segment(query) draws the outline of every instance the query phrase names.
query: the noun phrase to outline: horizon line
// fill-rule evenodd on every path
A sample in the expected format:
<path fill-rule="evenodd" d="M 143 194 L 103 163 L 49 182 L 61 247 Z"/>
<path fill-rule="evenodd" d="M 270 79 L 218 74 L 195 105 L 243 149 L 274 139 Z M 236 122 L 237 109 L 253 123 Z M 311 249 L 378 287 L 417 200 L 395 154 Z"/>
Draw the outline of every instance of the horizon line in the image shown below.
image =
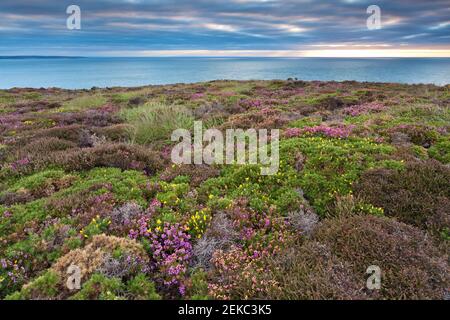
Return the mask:
<path fill-rule="evenodd" d="M 323 50 L 151 50 L 113 51 L 99 52 L 96 54 L 87 56 L 83 55 L 52 54 L 46 55 L 15 55 L 13 54 L 0 56 L 0 58 L 66 58 L 139 58 L 152 57 L 156 58 L 171 57 L 176 57 L 231 58 L 450 58 L 450 49 L 374 49 L 370 50 L 352 49 L 325 49 Z"/>

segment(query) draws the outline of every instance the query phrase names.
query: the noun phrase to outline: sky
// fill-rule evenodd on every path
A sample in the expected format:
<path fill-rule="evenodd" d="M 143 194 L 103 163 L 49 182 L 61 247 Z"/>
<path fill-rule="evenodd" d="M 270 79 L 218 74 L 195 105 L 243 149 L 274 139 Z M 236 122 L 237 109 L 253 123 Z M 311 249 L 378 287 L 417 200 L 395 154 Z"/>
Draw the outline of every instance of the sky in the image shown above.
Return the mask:
<path fill-rule="evenodd" d="M 15 0 L 0 0 L 0 55 L 130 56 L 261 56 L 296 57 L 450 57 L 450 0 L 430 0 L 426 1 L 408 0 L 336 0 L 332 1 L 312 0 L 80 0 L 41 0 L 37 1 Z M 69 30 L 65 24 L 69 15 L 65 12 L 69 5 L 78 5 L 81 10 L 81 30 Z M 366 9 L 371 5 L 377 5 L 381 10 L 381 29 L 369 30 L 366 22 L 370 15 Z"/>

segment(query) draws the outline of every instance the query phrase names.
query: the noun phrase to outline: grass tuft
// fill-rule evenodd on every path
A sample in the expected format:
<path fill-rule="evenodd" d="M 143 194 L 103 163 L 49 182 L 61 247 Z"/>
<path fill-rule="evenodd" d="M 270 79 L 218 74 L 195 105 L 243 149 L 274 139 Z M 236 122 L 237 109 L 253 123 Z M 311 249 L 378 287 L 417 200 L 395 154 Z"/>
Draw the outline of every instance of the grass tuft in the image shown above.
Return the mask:
<path fill-rule="evenodd" d="M 190 111 L 185 106 L 167 105 L 156 102 L 151 102 L 141 106 L 130 109 L 125 109 L 120 112 L 120 117 L 124 120 L 132 125 L 131 140 L 136 143 L 142 144 L 146 144 L 170 139 L 171 133 L 175 130 L 180 128 L 189 129 L 193 126 L 193 118 Z"/>

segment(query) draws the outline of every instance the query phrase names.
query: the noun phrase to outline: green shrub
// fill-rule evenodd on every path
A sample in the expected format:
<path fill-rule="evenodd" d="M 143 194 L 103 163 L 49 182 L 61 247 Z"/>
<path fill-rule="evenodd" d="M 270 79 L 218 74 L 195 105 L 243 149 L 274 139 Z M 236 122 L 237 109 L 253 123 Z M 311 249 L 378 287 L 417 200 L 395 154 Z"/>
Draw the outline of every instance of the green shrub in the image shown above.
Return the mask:
<path fill-rule="evenodd" d="M 383 166 L 383 157 L 395 150 L 391 146 L 375 143 L 369 139 L 353 138 L 347 140 L 330 138 L 314 137 L 307 138 L 297 138 L 280 141 L 280 151 L 281 159 L 298 169 L 299 182 L 306 196 L 320 215 L 326 214 L 329 206 L 332 205 L 337 195 L 343 195 L 350 194 L 353 188 L 352 185 L 358 178 L 361 173 L 370 168 Z M 387 163 L 392 166 L 393 160 Z"/>
<path fill-rule="evenodd" d="M 5 105 L 13 103 L 17 100 L 16 99 L 12 94 L 2 91 L 0 93 L 0 105 Z"/>
<path fill-rule="evenodd" d="M 299 185 L 297 173 L 291 166 L 280 160 L 279 170 L 275 175 L 261 176 L 260 165 L 230 165 L 224 167 L 219 177 L 209 179 L 202 183 L 197 190 L 199 195 L 199 200 L 206 203 L 208 207 L 222 209 L 220 203 L 229 203 L 230 200 L 244 198 L 248 199 L 250 206 L 254 209 L 260 212 L 268 209 L 271 205 L 275 206 L 279 213 L 285 215 L 289 211 L 297 209 L 304 199 L 296 190 Z"/>
<path fill-rule="evenodd" d="M 313 127 L 321 124 L 322 120 L 322 118 L 320 117 L 314 117 L 310 116 L 312 117 L 304 117 L 300 119 L 293 121 L 289 123 L 289 127 L 298 128 L 309 127 Z"/>
<path fill-rule="evenodd" d="M 55 299 L 59 292 L 59 287 L 60 279 L 57 273 L 52 271 L 48 271 L 30 283 L 24 286 L 21 290 L 10 295 L 5 298 L 7 300 L 32 300 L 41 299 L 45 300 L 50 299 Z"/>
<path fill-rule="evenodd" d="M 44 199 L 39 199 L 34 201 L 23 204 L 14 205 L 7 209 L 9 211 L 12 213 L 12 220 L 11 224 L 13 224 L 19 231 L 23 225 L 27 222 L 34 221 L 32 220 L 40 221 L 44 220 L 49 214 L 46 209 L 44 205 Z M 2 228 L 0 224 L 0 231 Z"/>
<path fill-rule="evenodd" d="M 428 152 L 429 156 L 440 161 L 445 164 L 449 164 L 450 162 L 450 135 L 440 139 L 433 145 L 428 149 Z"/>
<path fill-rule="evenodd" d="M 73 295 L 68 299 L 73 300 L 119 300 L 123 299 L 120 294 L 124 287 L 122 282 L 117 278 L 109 278 L 101 274 L 93 274 L 88 281 L 83 284 L 81 290 L 77 293 Z"/>
<path fill-rule="evenodd" d="M 136 276 L 132 279 L 128 281 L 126 288 L 127 292 L 133 299 L 138 300 L 160 300 L 161 297 L 156 291 L 154 283 L 148 279 L 146 275 L 141 273 Z"/>
<path fill-rule="evenodd" d="M 20 179 L 9 188 L 8 191 L 15 192 L 22 190 L 26 190 L 33 194 L 41 195 L 49 195 L 50 193 L 58 191 L 62 186 L 62 188 L 67 187 L 76 179 L 76 176 L 68 174 L 61 170 L 50 169 L 38 172 L 32 175 L 24 177 Z M 45 189 L 49 189 L 49 188 L 53 189 L 45 191 Z"/>
<path fill-rule="evenodd" d="M 207 300 L 209 299 L 208 294 L 208 290 L 207 273 L 205 272 L 201 269 L 196 269 L 190 276 L 190 285 L 188 288 L 188 296 L 189 296 L 191 300 Z"/>
<path fill-rule="evenodd" d="M 55 194 L 53 199 L 64 199 L 74 195 L 82 201 L 80 202 L 86 201 L 86 197 L 107 192 L 113 193 L 117 202 L 122 203 L 134 201 L 145 207 L 146 203 L 143 190 L 139 187 L 147 182 L 147 177 L 141 172 L 131 170 L 125 171 L 115 168 L 95 168 L 82 175 L 80 180 L 75 183 L 70 187 Z"/>

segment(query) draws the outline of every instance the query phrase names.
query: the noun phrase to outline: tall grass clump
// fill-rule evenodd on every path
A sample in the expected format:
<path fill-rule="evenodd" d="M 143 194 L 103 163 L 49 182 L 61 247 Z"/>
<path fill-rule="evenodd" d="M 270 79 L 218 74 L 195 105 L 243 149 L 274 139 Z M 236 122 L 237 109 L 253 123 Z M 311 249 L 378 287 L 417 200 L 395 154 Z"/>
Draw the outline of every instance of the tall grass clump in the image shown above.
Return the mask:
<path fill-rule="evenodd" d="M 170 138 L 172 132 L 176 129 L 181 128 L 190 129 L 193 124 L 193 118 L 190 111 L 185 106 L 167 105 L 157 102 L 149 102 L 144 105 L 130 109 L 125 109 L 119 113 L 122 119 L 132 125 L 132 133 L 131 131 L 132 142 L 143 144 L 154 142 L 162 141 Z"/>
<path fill-rule="evenodd" d="M 107 100 L 104 96 L 100 95 L 84 95 L 79 97 L 78 97 L 66 102 L 59 111 L 81 111 L 85 109 L 96 108 L 97 108 L 105 104 L 106 104 Z"/>

